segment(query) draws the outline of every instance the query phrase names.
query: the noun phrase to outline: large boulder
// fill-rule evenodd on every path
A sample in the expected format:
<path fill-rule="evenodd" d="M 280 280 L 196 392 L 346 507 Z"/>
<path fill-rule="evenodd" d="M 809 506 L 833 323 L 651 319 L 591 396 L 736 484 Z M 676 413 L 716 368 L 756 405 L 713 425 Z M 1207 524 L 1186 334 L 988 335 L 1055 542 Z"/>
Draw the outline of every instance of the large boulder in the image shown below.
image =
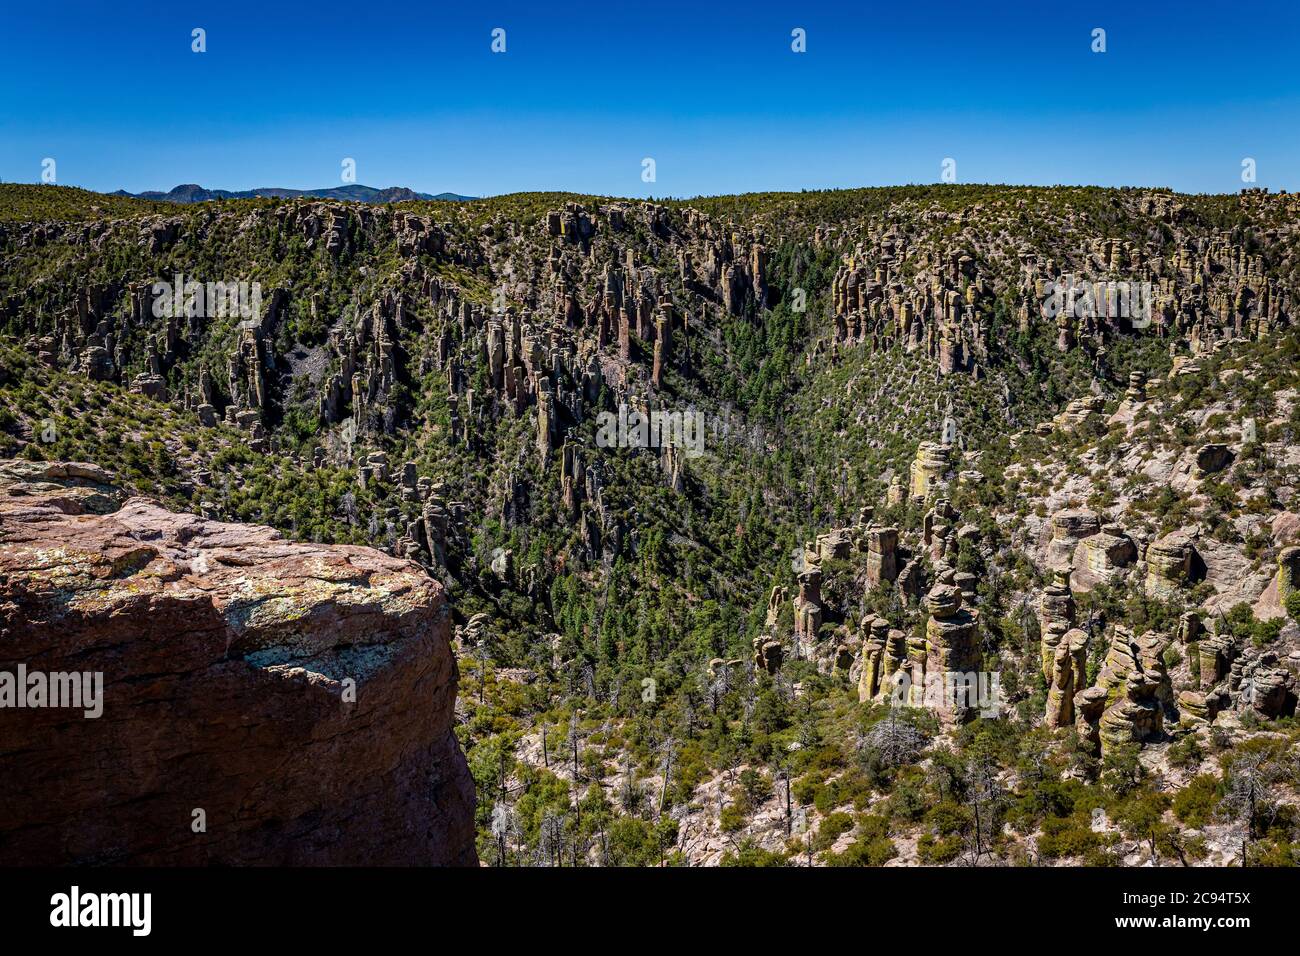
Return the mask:
<path fill-rule="evenodd" d="M 1164 600 L 1171 600 L 1177 597 L 1181 590 L 1203 576 L 1196 573 L 1200 563 L 1200 557 L 1196 550 L 1194 532 L 1183 529 L 1151 542 L 1146 551 L 1147 575 L 1145 585 L 1147 595 Z"/>
<path fill-rule="evenodd" d="M 457 671 L 449 640 L 449 611 L 442 588 L 416 565 L 368 548 L 291 543 L 270 528 L 223 523 L 168 511 L 145 499 L 125 497 L 95 467 L 5 461 L 0 464 L 0 679 L 26 673 L 27 704 L 45 674 L 87 675 L 81 706 L 0 709 L 0 864 L 475 864 L 473 781 L 452 731 Z"/>
<path fill-rule="evenodd" d="M 1053 569 L 1066 569 L 1072 566 L 1076 548 L 1081 541 L 1100 532 L 1100 520 L 1097 513 L 1088 509 L 1076 508 L 1059 511 L 1051 516 L 1051 538 L 1048 545 L 1047 558 L 1048 565 Z"/>
<path fill-rule="evenodd" d="M 1074 553 L 1073 560 L 1077 573 L 1074 579 L 1075 589 L 1086 591 L 1099 584 L 1113 584 L 1122 571 L 1136 561 L 1138 554 L 1137 548 L 1131 538 L 1118 525 L 1106 524 L 1101 527 L 1100 532 L 1084 538 Z"/>

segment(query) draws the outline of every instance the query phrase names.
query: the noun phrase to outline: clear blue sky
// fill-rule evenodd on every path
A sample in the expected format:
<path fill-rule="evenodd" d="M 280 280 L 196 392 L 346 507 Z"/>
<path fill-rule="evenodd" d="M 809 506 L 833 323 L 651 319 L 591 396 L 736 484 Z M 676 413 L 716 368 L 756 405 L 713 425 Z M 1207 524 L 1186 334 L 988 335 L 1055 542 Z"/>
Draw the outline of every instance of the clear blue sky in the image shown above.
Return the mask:
<path fill-rule="evenodd" d="M 838 3 L 710 0 L 580 3 L 549 13 L 547 3 L 330 2 L 10 2 L 0 15 L 0 180 L 39 182 L 43 157 L 56 158 L 59 183 L 101 190 L 167 189 L 183 181 L 227 189 L 337 186 L 343 157 L 356 159 L 358 183 L 483 195 L 525 190 L 564 190 L 628 196 L 667 196 L 938 181 L 943 158 L 956 159 L 958 182 L 1166 185 L 1185 191 L 1225 192 L 1241 188 L 1241 159 L 1256 159 L 1259 186 L 1300 190 L 1300 4 L 1295 0 L 1232 2 L 997 2 L 929 0 Z M 191 29 L 206 29 L 207 53 L 191 53 Z M 506 29 L 506 54 L 491 53 L 491 30 Z M 807 53 L 791 52 L 791 29 L 807 31 Z M 657 182 L 641 181 L 642 158 L 655 158 Z M 1106 29 L 1106 53 L 1090 51 L 1094 27 Z"/>

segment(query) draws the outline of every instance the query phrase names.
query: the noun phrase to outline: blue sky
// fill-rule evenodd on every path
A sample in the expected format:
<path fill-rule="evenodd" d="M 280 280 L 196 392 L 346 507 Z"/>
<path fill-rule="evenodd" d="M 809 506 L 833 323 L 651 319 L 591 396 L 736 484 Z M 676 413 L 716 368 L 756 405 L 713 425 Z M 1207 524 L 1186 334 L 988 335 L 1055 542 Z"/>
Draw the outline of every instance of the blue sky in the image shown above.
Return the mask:
<path fill-rule="evenodd" d="M 227 189 L 337 186 L 344 157 L 356 159 L 358 183 L 482 195 L 528 190 L 564 190 L 624 196 L 672 196 L 939 181 L 943 158 L 955 158 L 958 181 L 1042 184 L 1163 185 L 1197 193 L 1239 190 L 1243 157 L 1255 158 L 1259 186 L 1300 190 L 1300 3 L 1290 0 L 1239 2 L 863 2 L 849 3 L 644 0 L 565 4 L 394 2 L 86 2 L 8 3 L 0 20 L 0 180 L 37 182 L 44 157 L 55 158 L 59 183 L 100 190 L 169 188 L 183 181 Z M 191 52 L 191 30 L 206 30 L 207 53 Z M 791 30 L 806 30 L 807 53 L 791 52 Z M 1106 29 L 1106 53 L 1092 53 L 1092 29 Z M 506 30 L 506 53 L 493 54 L 491 31 Z M 641 181 L 644 157 L 655 158 L 656 182 Z"/>

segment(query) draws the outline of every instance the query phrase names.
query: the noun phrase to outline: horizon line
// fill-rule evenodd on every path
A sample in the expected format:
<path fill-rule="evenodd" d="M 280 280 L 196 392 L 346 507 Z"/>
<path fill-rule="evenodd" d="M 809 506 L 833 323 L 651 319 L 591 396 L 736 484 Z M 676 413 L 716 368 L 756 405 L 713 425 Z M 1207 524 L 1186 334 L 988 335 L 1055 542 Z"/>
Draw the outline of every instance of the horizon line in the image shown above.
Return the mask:
<path fill-rule="evenodd" d="M 273 189 L 305 193 L 354 187 L 381 191 L 401 189 L 432 196 L 451 195 L 466 198 L 439 202 L 473 202 L 529 195 L 579 196 L 633 202 L 684 202 L 693 200 L 765 195 L 799 195 L 893 189 L 937 188 L 945 189 L 986 188 L 1041 190 L 1059 190 L 1063 189 L 1162 192 L 1182 196 L 1237 196 L 1252 192 L 1277 195 L 1292 195 L 1289 189 L 1247 184 L 1235 191 L 1182 191 L 1166 185 L 1075 183 L 1044 184 L 1004 182 L 915 182 L 788 189 L 747 190 L 743 192 L 699 193 L 685 196 L 663 195 L 637 196 L 582 192 L 569 189 L 535 189 L 471 196 L 448 189 L 431 194 L 411 186 L 397 185 L 378 187 L 357 183 L 313 187 L 263 186 L 242 189 L 208 186 L 192 182 L 181 182 L 168 189 L 148 189 L 134 194 L 122 188 L 112 192 L 68 183 L 9 181 L 0 178 L 0 185 L 9 185 L 74 189 L 98 195 L 161 202 L 169 201 L 143 196 L 151 191 L 163 195 L 183 186 L 192 186 L 212 192 L 246 193 Z M 200 202 L 235 201 L 258 198 L 269 199 L 290 199 L 299 197 L 257 197 L 253 196 L 172 204 L 179 205 L 196 205 Z M 419 199 L 403 201 L 431 201 Z"/>

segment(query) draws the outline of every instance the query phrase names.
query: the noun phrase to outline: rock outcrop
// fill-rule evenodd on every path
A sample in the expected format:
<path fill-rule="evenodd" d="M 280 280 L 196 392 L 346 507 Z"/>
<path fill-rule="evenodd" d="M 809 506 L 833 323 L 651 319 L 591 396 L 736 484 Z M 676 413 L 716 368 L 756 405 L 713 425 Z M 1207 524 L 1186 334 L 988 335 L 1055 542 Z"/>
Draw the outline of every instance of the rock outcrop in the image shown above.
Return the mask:
<path fill-rule="evenodd" d="M 452 731 L 457 672 L 449 640 L 450 616 L 442 587 L 413 563 L 362 547 L 293 543 L 268 528 L 215 522 L 124 495 L 93 465 L 0 462 L 0 674 L 102 674 L 101 714 L 53 706 L 0 710 L 0 864 L 283 865 L 338 864 L 475 864 L 473 782 Z"/>
<path fill-rule="evenodd" d="M 893 582 L 898 576 L 897 555 L 898 531 L 894 528 L 873 528 L 868 529 L 867 538 L 868 549 L 867 556 L 867 579 L 869 587 L 875 587 L 884 582 Z"/>
<path fill-rule="evenodd" d="M 1278 568 L 1276 574 L 1276 586 L 1279 602 L 1284 607 L 1292 595 L 1300 591 L 1300 548 L 1290 547 L 1283 550 L 1278 557 Z"/>
<path fill-rule="evenodd" d="M 1170 642 L 1166 636 L 1149 631 L 1135 638 L 1127 628 L 1117 627 L 1096 685 L 1105 695 L 1106 707 L 1099 720 L 1099 735 L 1103 754 L 1115 746 L 1132 742 L 1140 743 L 1162 735 L 1164 710 L 1174 705 L 1173 689 L 1162 657 Z"/>
<path fill-rule="evenodd" d="M 976 716 L 976 710 L 968 687 L 959 683 L 980 670 L 980 657 L 978 643 L 978 612 L 963 607 L 961 591 L 956 586 L 940 581 L 927 594 L 927 604 L 930 615 L 926 625 L 924 656 L 917 655 L 925 681 L 944 680 L 944 693 L 936 711 L 941 721 L 949 726 L 967 722 Z M 914 668 L 912 696 L 916 697 L 919 683 Z"/>
<path fill-rule="evenodd" d="M 910 471 L 909 494 L 913 499 L 924 500 L 931 497 L 945 486 L 945 476 L 950 469 L 953 449 L 951 445 L 934 442 L 921 442 L 911 466 Z"/>
<path fill-rule="evenodd" d="M 803 656 L 811 656 L 816 644 L 823 619 L 823 608 L 821 596 L 822 574 L 820 568 L 813 566 L 798 575 L 799 593 L 794 603 L 795 621 L 795 641 Z"/>
<path fill-rule="evenodd" d="M 1066 509 L 1053 515 L 1051 521 L 1051 539 L 1048 546 L 1048 564 L 1052 569 L 1069 568 L 1073 562 L 1076 549 L 1080 542 L 1099 533 L 1100 523 L 1098 515 L 1093 511 L 1086 509 Z"/>
<path fill-rule="evenodd" d="M 1040 645 L 1043 675 L 1050 685 L 1057 648 L 1065 634 L 1075 626 L 1076 606 L 1071 589 L 1069 569 L 1054 571 L 1053 580 L 1046 586 L 1039 605 Z"/>
<path fill-rule="evenodd" d="M 1148 596 L 1169 600 L 1177 596 L 1180 590 L 1197 580 L 1198 557 L 1194 541 L 1194 534 L 1183 529 L 1154 541 L 1148 546 L 1146 556 L 1147 567 L 1146 592 Z"/>
<path fill-rule="evenodd" d="M 1079 572 L 1078 583 L 1086 588 L 1094 583 L 1113 584 L 1122 571 L 1137 560 L 1137 547 L 1118 525 L 1107 524 L 1102 526 L 1100 532 L 1083 538 L 1081 546 L 1075 550 L 1074 559 Z"/>
<path fill-rule="evenodd" d="M 1075 628 L 1063 634 L 1054 649 L 1045 717 L 1047 727 L 1056 728 L 1069 727 L 1075 722 L 1074 699 L 1077 692 L 1083 689 L 1086 682 L 1086 672 L 1088 636 L 1084 630 Z"/>

